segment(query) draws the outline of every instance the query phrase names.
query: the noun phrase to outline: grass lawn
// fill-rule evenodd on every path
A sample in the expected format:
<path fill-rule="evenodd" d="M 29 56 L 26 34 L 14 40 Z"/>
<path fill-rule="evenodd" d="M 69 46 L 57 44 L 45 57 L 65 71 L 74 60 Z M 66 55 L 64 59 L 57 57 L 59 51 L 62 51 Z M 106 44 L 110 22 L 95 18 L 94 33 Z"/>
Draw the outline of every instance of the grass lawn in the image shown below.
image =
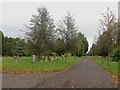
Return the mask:
<path fill-rule="evenodd" d="M 98 56 L 92 56 L 91 58 L 100 66 L 107 71 L 116 76 L 118 76 L 118 62 L 110 61 L 110 65 L 108 67 L 108 60 L 102 57 Z M 102 61 L 103 59 L 103 63 L 102 65 Z"/>
<path fill-rule="evenodd" d="M 73 57 L 68 57 L 67 63 L 64 62 L 66 61 L 61 58 L 58 60 L 49 61 L 45 62 L 46 61 L 42 62 L 38 62 L 32 63 L 32 58 L 30 57 L 23 57 L 22 56 L 21 61 L 18 62 L 13 59 L 13 57 L 4 57 L 2 60 L 2 71 L 6 73 L 37 73 L 35 72 L 39 73 L 43 72 L 41 73 L 52 72 L 58 72 L 64 70 L 73 64 L 81 60 L 80 59 L 80 58 L 73 59 L 75 58 Z"/>

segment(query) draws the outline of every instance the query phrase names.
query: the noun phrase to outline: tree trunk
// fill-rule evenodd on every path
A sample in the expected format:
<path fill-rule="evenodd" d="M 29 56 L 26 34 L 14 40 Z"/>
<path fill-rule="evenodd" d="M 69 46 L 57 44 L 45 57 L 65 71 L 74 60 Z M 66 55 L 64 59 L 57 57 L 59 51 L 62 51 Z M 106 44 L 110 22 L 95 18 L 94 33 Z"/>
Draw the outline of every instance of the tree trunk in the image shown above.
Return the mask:
<path fill-rule="evenodd" d="M 108 66 L 110 66 L 110 58 L 108 58 Z"/>
<path fill-rule="evenodd" d="M 57 56 L 57 61 L 58 59 L 58 54 Z"/>
<path fill-rule="evenodd" d="M 102 64 L 104 64 L 103 59 L 102 60 Z"/>
<path fill-rule="evenodd" d="M 67 55 L 65 58 L 65 63 L 67 63 Z"/>

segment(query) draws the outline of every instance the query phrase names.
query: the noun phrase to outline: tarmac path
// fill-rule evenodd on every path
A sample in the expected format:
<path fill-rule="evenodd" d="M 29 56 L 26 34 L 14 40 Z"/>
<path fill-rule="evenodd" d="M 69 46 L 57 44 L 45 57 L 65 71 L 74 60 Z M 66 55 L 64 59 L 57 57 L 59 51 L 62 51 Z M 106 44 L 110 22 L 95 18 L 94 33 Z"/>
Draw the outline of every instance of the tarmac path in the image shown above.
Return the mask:
<path fill-rule="evenodd" d="M 84 57 L 81 61 L 75 64 L 67 70 L 63 72 L 56 74 L 32 74 L 24 75 L 26 74 L 15 75 L 7 74 L 3 73 L 2 78 L 3 79 L 2 82 L 3 83 L 2 86 L 4 88 L 117 88 L 117 81 L 113 80 L 109 74 L 104 71 L 101 67 L 94 62 L 92 60 L 90 57 Z"/>

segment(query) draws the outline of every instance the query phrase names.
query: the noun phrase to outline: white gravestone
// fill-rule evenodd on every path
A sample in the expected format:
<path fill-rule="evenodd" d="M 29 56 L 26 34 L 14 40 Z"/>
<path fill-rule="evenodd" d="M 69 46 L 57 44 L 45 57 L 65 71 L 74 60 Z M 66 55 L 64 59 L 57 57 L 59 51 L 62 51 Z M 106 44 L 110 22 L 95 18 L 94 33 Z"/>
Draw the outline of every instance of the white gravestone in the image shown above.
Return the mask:
<path fill-rule="evenodd" d="M 45 59 L 46 63 L 47 61 L 47 56 Z"/>
<path fill-rule="evenodd" d="M 42 62 L 43 62 L 43 60 L 39 61 Z"/>
<path fill-rule="evenodd" d="M 53 61 L 53 58 L 51 58 L 51 61 Z"/>
<path fill-rule="evenodd" d="M 33 55 L 33 57 L 32 61 L 35 62 L 35 55 Z"/>

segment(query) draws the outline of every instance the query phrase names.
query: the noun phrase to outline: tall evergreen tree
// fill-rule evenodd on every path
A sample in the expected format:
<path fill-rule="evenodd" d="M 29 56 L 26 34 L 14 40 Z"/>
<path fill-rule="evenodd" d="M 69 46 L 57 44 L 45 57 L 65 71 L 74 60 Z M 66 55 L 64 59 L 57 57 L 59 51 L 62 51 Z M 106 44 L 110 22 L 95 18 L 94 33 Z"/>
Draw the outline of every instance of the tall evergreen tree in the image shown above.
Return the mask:
<path fill-rule="evenodd" d="M 58 29 L 56 30 L 58 30 L 60 35 L 64 40 L 65 42 L 66 52 L 70 50 L 72 46 L 72 42 L 76 36 L 77 30 L 75 25 L 75 21 L 73 16 L 68 12 L 67 14 L 62 21 L 59 22 Z"/>
<path fill-rule="evenodd" d="M 65 48 L 66 52 L 67 53 L 71 51 L 72 46 L 73 42 L 72 42 L 76 36 L 77 30 L 75 25 L 75 21 L 73 16 L 68 12 L 66 16 L 64 17 L 62 21 L 59 22 L 57 30 L 58 30 L 59 34 L 64 40 L 65 44 Z M 65 63 L 67 59 L 67 54 L 66 54 L 66 58 Z"/>
<path fill-rule="evenodd" d="M 55 29 L 55 27 L 53 18 L 51 17 L 48 11 L 45 7 L 41 7 L 43 8 L 38 8 L 38 13 L 37 15 L 33 15 L 32 20 L 31 18 L 29 26 L 26 26 L 28 30 L 27 32 L 26 30 L 27 37 L 28 35 L 27 39 L 29 43 L 30 41 L 30 48 L 36 55 L 41 56 L 41 54 L 46 53 L 46 51 L 51 51 L 54 39 L 55 33 L 54 27 Z"/>

